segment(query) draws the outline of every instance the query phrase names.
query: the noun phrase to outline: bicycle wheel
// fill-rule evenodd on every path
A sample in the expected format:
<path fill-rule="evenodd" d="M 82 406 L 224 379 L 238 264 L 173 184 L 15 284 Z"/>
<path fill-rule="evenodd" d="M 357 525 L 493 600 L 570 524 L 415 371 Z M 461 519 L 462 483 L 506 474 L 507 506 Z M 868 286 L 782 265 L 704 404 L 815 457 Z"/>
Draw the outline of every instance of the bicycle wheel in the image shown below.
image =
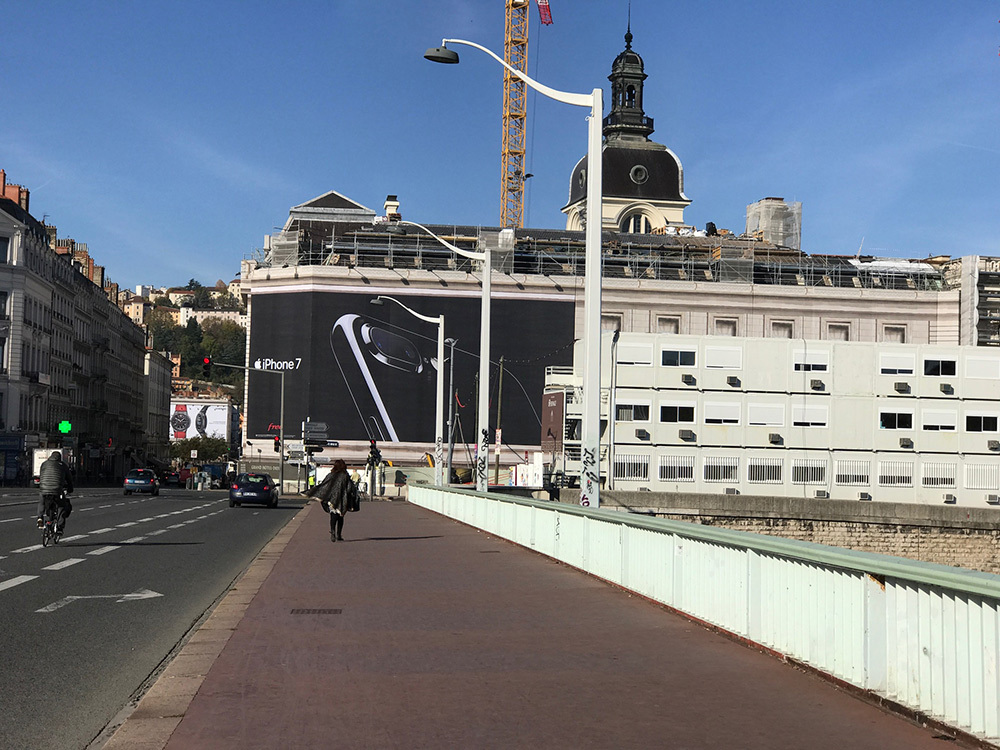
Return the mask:
<path fill-rule="evenodd" d="M 42 543 L 43 547 L 47 547 L 50 543 L 54 543 L 54 535 L 52 527 L 47 523 L 46 523 L 42 531 Z"/>

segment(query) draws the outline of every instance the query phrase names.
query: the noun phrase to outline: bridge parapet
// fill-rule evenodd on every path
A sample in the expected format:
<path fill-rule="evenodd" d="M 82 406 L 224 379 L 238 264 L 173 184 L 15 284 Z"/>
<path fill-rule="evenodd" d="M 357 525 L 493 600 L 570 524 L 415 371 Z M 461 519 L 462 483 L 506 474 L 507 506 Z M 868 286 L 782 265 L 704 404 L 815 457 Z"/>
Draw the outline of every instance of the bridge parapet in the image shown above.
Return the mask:
<path fill-rule="evenodd" d="M 409 501 L 578 568 L 779 655 L 800 662 L 831 678 L 847 683 L 898 707 L 994 743 L 1000 741 L 1000 575 L 807 542 L 610 510 L 592 510 L 556 503 L 424 485 L 410 486 Z"/>

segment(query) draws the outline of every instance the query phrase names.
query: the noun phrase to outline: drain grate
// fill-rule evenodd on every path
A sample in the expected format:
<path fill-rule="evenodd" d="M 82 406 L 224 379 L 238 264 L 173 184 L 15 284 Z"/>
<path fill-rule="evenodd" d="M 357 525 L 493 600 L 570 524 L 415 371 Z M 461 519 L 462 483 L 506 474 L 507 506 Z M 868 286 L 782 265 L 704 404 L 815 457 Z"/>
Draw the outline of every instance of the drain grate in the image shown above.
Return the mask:
<path fill-rule="evenodd" d="M 499 550 L 483 550 L 485 551 L 480 551 L 481 554 L 487 554 L 498 553 L 501 551 Z"/>
<path fill-rule="evenodd" d="M 300 615 L 304 614 L 319 615 L 338 615 L 342 613 L 342 609 L 325 609 L 321 608 L 317 609 L 313 608 L 299 608 L 290 610 L 292 615 Z"/>

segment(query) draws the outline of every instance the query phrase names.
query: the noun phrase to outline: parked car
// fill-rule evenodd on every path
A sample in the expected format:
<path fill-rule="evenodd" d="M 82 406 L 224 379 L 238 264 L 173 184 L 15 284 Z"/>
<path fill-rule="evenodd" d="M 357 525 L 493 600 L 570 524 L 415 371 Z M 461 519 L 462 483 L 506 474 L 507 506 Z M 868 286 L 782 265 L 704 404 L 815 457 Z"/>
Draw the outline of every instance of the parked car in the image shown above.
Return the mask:
<path fill-rule="evenodd" d="M 147 492 L 153 495 L 158 495 L 160 484 L 154 471 L 150 469 L 132 469 L 127 474 L 124 481 L 123 489 L 126 496 L 136 492 Z"/>
<path fill-rule="evenodd" d="M 179 486 L 181 482 L 179 473 L 175 471 L 167 471 L 164 478 L 164 483 L 168 485 L 172 485 Z"/>
<path fill-rule="evenodd" d="M 229 507 L 240 506 L 243 502 L 263 503 L 273 508 L 278 506 L 279 489 L 269 474 L 248 473 L 238 474 L 230 485 L 229 494 Z"/>

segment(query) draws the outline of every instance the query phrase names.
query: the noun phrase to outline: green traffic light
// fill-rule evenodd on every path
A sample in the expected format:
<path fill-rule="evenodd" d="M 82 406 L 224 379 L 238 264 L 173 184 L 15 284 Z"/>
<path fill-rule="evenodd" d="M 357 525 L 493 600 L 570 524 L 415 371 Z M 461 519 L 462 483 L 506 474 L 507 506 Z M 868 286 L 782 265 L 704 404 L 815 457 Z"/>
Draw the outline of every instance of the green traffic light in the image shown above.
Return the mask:
<path fill-rule="evenodd" d="M 67 420 L 62 420 L 58 425 L 58 430 L 63 434 L 67 434 L 71 432 L 72 428 L 71 423 Z"/>

